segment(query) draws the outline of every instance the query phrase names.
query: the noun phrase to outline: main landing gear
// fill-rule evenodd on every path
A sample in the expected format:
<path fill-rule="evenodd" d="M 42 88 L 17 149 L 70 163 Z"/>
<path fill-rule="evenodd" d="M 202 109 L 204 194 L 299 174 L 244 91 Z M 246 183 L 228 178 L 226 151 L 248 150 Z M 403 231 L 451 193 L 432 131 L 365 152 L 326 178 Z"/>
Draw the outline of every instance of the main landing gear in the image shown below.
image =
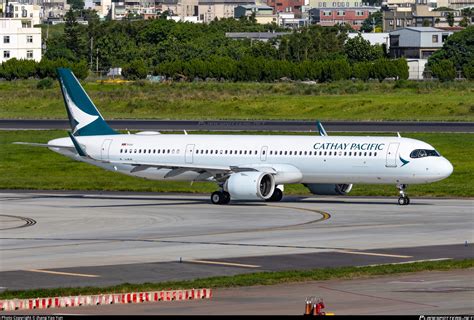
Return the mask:
<path fill-rule="evenodd" d="M 407 186 L 408 185 L 402 184 L 398 185 L 397 186 L 398 190 L 399 188 L 399 193 L 400 195 L 398 199 L 398 204 L 401 205 L 406 205 L 410 204 L 410 198 L 405 194 L 405 190 Z"/>
<path fill-rule="evenodd" d="M 211 202 L 214 204 L 227 204 L 229 203 L 231 198 L 229 193 L 225 191 L 220 190 L 220 191 L 213 192 L 211 196 Z"/>

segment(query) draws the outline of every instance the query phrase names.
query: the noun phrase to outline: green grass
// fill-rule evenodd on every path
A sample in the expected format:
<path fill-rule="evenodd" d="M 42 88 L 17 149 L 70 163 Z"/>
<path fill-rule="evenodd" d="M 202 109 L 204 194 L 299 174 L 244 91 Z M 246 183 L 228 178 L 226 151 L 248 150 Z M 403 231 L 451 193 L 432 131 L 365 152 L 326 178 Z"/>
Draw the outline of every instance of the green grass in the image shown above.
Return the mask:
<path fill-rule="evenodd" d="M 298 83 L 218 83 L 214 82 L 155 84 L 143 82 L 120 84 L 106 84 L 94 82 L 85 82 L 85 88 L 106 119 L 244 119 L 361 120 L 417 120 L 474 121 L 474 82 L 457 82 L 449 83 L 427 82 L 402 82 L 370 83 L 346 81 L 313 85 Z M 57 83 L 50 89 L 41 90 L 36 88 L 37 80 L 23 80 L 19 81 L 0 81 L 0 94 L 9 99 L 2 99 L 0 118 L 21 119 L 19 118 L 65 119 L 66 115 L 59 87 Z"/>
<path fill-rule="evenodd" d="M 120 293 L 144 291 L 150 291 L 195 288 L 218 288 L 282 284 L 309 281 L 317 281 L 335 279 L 352 279 L 406 273 L 426 271 L 446 271 L 456 269 L 465 269 L 474 267 L 474 259 L 467 259 L 463 260 L 450 260 L 412 263 L 404 264 L 391 264 L 376 266 L 327 268 L 302 271 L 263 272 L 230 276 L 223 276 L 192 280 L 188 281 L 179 281 L 156 283 L 132 284 L 127 283 L 115 286 L 102 288 L 94 287 L 70 288 L 41 289 L 21 291 L 6 291 L 0 294 L 0 299 L 11 299 L 15 298 L 20 299 L 44 297 L 79 295 L 87 295 L 111 293 Z"/>
<path fill-rule="evenodd" d="M 195 183 L 191 186 L 189 182 L 155 181 L 141 179 L 103 170 L 88 164 L 77 162 L 53 152 L 45 148 L 31 147 L 11 144 L 16 141 L 45 143 L 51 139 L 67 136 L 65 131 L 53 130 L 45 131 L 0 131 L 0 189 L 86 190 L 158 192 L 185 192 L 208 193 L 216 190 L 216 185 L 212 183 Z M 474 140 L 472 134 L 411 133 L 402 135 L 422 140 L 432 145 L 453 163 L 454 171 L 450 177 L 442 181 L 429 184 L 409 186 L 408 193 L 412 196 L 425 196 L 440 197 L 444 196 L 465 197 L 474 197 L 473 183 L 474 179 Z M 355 185 L 350 195 L 389 196 L 397 196 L 395 185 Z M 301 185 L 286 185 L 285 194 L 296 194 L 309 195 L 308 189 Z"/>

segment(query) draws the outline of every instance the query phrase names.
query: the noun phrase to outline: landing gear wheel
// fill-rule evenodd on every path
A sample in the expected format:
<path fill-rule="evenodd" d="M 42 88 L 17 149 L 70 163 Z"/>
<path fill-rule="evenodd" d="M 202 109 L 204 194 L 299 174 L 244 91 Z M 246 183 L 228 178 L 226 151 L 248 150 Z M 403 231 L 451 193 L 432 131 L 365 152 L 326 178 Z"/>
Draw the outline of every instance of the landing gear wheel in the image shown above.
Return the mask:
<path fill-rule="evenodd" d="M 231 198 L 230 194 L 227 192 L 223 191 L 222 193 L 224 198 L 222 204 L 228 204 L 230 202 Z"/>
<path fill-rule="evenodd" d="M 275 188 L 275 189 L 271 197 L 265 200 L 268 202 L 277 202 L 281 201 L 283 196 L 283 192 L 278 188 Z"/>
<path fill-rule="evenodd" d="M 402 184 L 398 185 L 397 186 L 398 190 L 399 188 L 399 193 L 400 195 L 398 199 L 398 204 L 401 205 L 407 205 L 411 202 L 410 201 L 409 197 L 405 194 L 405 190 L 407 186 L 408 185 Z"/>
<path fill-rule="evenodd" d="M 218 191 L 211 193 L 211 202 L 214 204 L 221 204 L 224 197 L 223 193 L 219 191 Z"/>
<path fill-rule="evenodd" d="M 215 191 L 217 192 L 213 192 L 211 196 L 211 202 L 214 204 L 228 204 L 230 201 L 230 195 L 228 192 L 222 191 Z"/>
<path fill-rule="evenodd" d="M 406 197 L 399 197 L 398 200 L 398 204 L 401 205 L 407 205 L 411 202 L 410 201 L 409 197 L 405 196 Z"/>

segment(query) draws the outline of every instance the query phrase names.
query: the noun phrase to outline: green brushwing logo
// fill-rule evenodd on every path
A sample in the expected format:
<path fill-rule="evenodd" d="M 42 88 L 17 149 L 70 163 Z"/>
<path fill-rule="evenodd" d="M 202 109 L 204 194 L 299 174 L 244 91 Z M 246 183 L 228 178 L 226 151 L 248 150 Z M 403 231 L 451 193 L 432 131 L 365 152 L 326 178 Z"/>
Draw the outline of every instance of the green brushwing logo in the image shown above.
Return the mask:
<path fill-rule="evenodd" d="M 409 163 L 410 161 L 403 159 L 400 155 L 399 158 L 402 163 L 403 163 L 401 167 L 402 167 Z"/>

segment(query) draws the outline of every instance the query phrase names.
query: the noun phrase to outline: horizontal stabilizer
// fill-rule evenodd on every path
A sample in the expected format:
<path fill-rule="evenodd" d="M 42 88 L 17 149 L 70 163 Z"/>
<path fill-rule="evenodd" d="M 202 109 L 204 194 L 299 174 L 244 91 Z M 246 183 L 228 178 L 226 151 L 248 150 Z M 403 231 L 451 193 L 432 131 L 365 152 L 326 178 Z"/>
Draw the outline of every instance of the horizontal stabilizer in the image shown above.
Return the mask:
<path fill-rule="evenodd" d="M 85 152 L 77 141 L 73 134 L 70 132 L 68 132 L 69 135 L 73 143 L 77 153 L 82 157 L 89 157 L 86 152 Z"/>
<path fill-rule="evenodd" d="M 33 143 L 25 142 L 13 142 L 13 144 L 22 145 L 33 146 L 38 147 L 57 148 L 64 149 L 75 150 L 74 146 L 52 145 L 54 144 Z"/>

